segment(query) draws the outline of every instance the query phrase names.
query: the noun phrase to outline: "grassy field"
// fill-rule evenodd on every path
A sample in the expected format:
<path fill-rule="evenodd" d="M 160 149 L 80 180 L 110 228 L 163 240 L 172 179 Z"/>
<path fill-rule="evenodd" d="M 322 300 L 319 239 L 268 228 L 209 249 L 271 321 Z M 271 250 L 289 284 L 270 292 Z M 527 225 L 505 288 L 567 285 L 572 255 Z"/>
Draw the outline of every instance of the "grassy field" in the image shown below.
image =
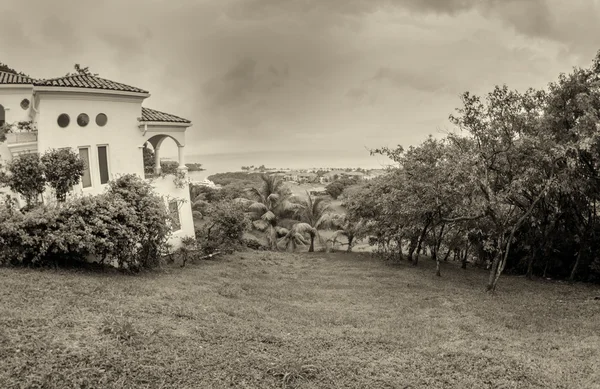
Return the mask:
<path fill-rule="evenodd" d="M 405 263 L 393 264 L 371 258 L 368 254 L 317 253 L 313 255 L 258 252 L 246 252 L 183 267 L 171 266 L 159 271 L 133 276 L 111 271 L 0 269 L 0 388 L 294 388 L 600 388 L 600 301 L 594 299 L 600 290 L 593 286 L 546 282 L 529 282 L 522 278 L 503 277 L 496 297 L 482 292 L 487 273 L 474 269 L 463 271 L 452 263 L 443 264 L 442 278 L 435 278 L 431 262 L 425 259 L 417 269 Z"/>

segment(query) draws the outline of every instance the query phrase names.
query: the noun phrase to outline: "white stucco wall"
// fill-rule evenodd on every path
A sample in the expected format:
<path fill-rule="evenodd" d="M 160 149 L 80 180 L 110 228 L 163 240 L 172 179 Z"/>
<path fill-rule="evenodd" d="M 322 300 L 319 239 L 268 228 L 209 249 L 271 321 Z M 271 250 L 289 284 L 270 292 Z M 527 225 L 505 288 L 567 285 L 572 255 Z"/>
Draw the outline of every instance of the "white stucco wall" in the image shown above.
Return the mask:
<path fill-rule="evenodd" d="M 38 94 L 40 98 L 37 117 L 38 129 L 38 151 L 42 153 L 54 148 L 70 147 L 76 150 L 81 147 L 89 147 L 90 167 L 92 186 L 84 189 L 81 184 L 76 188 L 79 193 L 86 194 L 96 194 L 104 192 L 107 184 L 101 184 L 98 159 L 98 146 L 108 146 L 109 180 L 115 179 L 122 174 L 134 173 L 143 176 L 143 161 L 141 147 L 144 141 L 143 137 L 138 127 L 137 119 L 141 114 L 141 108 L 142 98 L 94 94 L 90 93 L 67 93 L 43 92 Z M 58 116 L 64 113 L 70 116 L 70 124 L 65 128 L 61 128 L 57 122 Z M 83 128 L 77 124 L 77 117 L 82 113 L 89 115 L 89 124 Z M 96 116 L 100 113 L 104 113 L 108 119 L 107 124 L 101 127 L 96 124 Z"/>
<path fill-rule="evenodd" d="M 32 96 L 33 90 L 31 85 L 27 86 L 19 85 L 0 85 L 0 104 L 5 108 L 5 121 L 9 124 L 16 123 L 20 121 L 27 121 L 31 120 L 30 114 L 33 103 L 33 98 Z M 4 165 L 12 159 L 12 155 L 8 148 L 7 143 L 0 143 L 0 165 Z M 26 109 L 22 109 L 20 105 L 23 99 L 28 99 L 30 102 L 30 108 Z M 7 189 L 9 188 L 0 187 L 0 198 L 6 194 L 15 195 Z"/>
<path fill-rule="evenodd" d="M 188 236 L 194 236 L 194 224 L 191 209 L 191 205 L 189 191 L 189 186 L 186 184 L 184 188 L 177 188 L 173 181 L 175 176 L 171 175 L 165 175 L 167 176 L 155 178 L 151 180 L 157 194 L 163 197 L 166 205 L 168 205 L 168 201 L 177 199 L 177 200 L 181 201 L 179 212 L 181 227 L 180 231 L 174 231 L 169 243 L 175 247 L 179 247 L 181 238 Z"/>
<path fill-rule="evenodd" d="M 27 121 L 31 120 L 30 113 L 33 104 L 32 91 L 33 91 L 32 86 L 18 86 L 0 86 L 0 103 L 5 109 L 5 121 L 10 124 L 19 122 L 20 121 Z M 0 146 L 0 163 L 9 161 L 12 159 L 6 143 L 2 143 Z M 30 102 L 30 108 L 23 110 L 20 105 L 23 99 L 28 99 Z"/>
<path fill-rule="evenodd" d="M 141 115 L 141 107 L 144 97 L 99 93 L 83 89 L 79 92 L 63 91 L 58 88 L 54 91 L 36 91 L 36 105 L 37 113 L 34 117 L 38 130 L 38 152 L 43 153 L 48 150 L 69 147 L 76 151 L 81 147 L 89 147 L 90 167 L 92 186 L 84 189 L 81 183 L 74 189 L 73 195 L 90 195 L 104 193 L 108 184 L 101 184 L 97 146 L 108 146 L 109 180 L 115 179 L 120 175 L 132 173 L 144 177 L 142 146 L 152 135 L 172 133 L 181 145 L 185 144 L 185 127 L 151 126 L 149 131 L 145 134 L 140 130 L 138 119 Z M 180 208 L 181 230 L 174 232 L 171 242 L 177 248 L 182 237 L 195 235 L 188 187 L 176 188 L 172 176 L 151 180 L 158 194 L 166 200 L 176 198 L 183 201 Z M 30 110 L 23 110 L 19 104 L 23 98 L 28 98 L 33 106 L 32 88 L 0 88 L 0 102 L 6 109 L 6 121 L 10 123 L 20 121 L 31 120 Z M 6 144 L 0 144 L 0 160 L 10 161 L 11 154 Z M 61 128 L 57 122 L 58 116 L 64 113 L 70 116 L 70 124 L 65 128 Z M 89 115 L 89 124 L 83 128 L 77 124 L 77 117 L 82 113 Z M 96 124 L 96 117 L 100 112 L 108 116 L 107 124 L 101 127 Z M 53 195 L 47 190 L 44 197 L 49 200 Z M 174 142 L 168 138 L 165 142 Z"/>

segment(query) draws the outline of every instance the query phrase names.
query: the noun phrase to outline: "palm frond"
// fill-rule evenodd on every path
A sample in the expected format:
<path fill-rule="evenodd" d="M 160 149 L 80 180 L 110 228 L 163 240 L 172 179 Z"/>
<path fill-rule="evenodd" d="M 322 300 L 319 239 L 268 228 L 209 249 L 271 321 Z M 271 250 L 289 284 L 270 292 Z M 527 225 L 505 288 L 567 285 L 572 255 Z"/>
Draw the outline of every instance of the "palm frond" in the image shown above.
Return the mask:
<path fill-rule="evenodd" d="M 269 212 L 269 210 L 265 204 L 259 202 L 255 202 L 251 204 L 250 204 L 247 209 L 251 212 L 262 214 Z"/>
<path fill-rule="evenodd" d="M 330 206 L 330 204 L 329 200 L 324 197 L 316 197 L 312 202 L 312 207 L 313 211 L 312 211 L 315 215 L 322 214 L 326 212 Z"/>
<path fill-rule="evenodd" d="M 261 192 L 257 189 L 253 187 L 249 188 L 246 188 L 244 191 L 250 198 L 256 201 L 264 203 L 265 202 L 265 198 Z"/>
<path fill-rule="evenodd" d="M 278 237 L 285 237 L 289 232 L 289 230 L 283 227 L 276 226 L 275 228 L 276 234 L 277 232 Z"/>
<path fill-rule="evenodd" d="M 339 217 L 335 214 L 331 213 L 327 212 L 329 213 L 323 213 L 319 218 L 314 224 L 315 229 L 329 229 L 336 228 L 336 230 L 339 226 L 339 222 L 338 224 Z"/>
<path fill-rule="evenodd" d="M 303 235 L 299 233 L 297 233 L 293 235 L 293 238 L 296 243 L 296 244 L 307 245 L 308 243 L 305 239 Z"/>
<path fill-rule="evenodd" d="M 299 220 L 291 218 L 279 218 L 278 221 L 278 226 L 280 226 L 288 229 L 288 230 L 292 228 L 294 224 L 298 223 L 300 221 Z"/>
<path fill-rule="evenodd" d="M 292 212 L 296 212 L 303 209 L 305 207 L 301 204 L 295 203 L 288 201 L 283 201 L 281 204 L 281 208 L 283 211 Z"/>
<path fill-rule="evenodd" d="M 269 225 L 266 221 L 262 220 L 259 219 L 252 222 L 253 227 L 257 230 L 261 232 L 263 232 L 267 230 L 269 226 Z"/>
<path fill-rule="evenodd" d="M 256 202 L 255 201 L 244 198 L 236 198 L 232 200 L 232 201 L 236 203 L 241 204 L 246 207 L 247 207 L 252 204 Z"/>
<path fill-rule="evenodd" d="M 295 233 L 301 234 L 303 235 L 308 233 L 309 235 L 314 236 L 316 235 L 317 230 L 310 225 L 311 224 L 305 223 L 297 223 L 292 227 L 291 231 Z"/>
<path fill-rule="evenodd" d="M 348 237 L 346 231 L 342 230 L 338 230 L 334 232 L 334 234 L 327 240 L 333 243 L 331 244 L 335 244 L 340 236 Z"/>
<path fill-rule="evenodd" d="M 280 195 L 276 193 L 272 193 L 268 195 L 266 199 L 269 202 L 275 202 L 279 200 L 280 196 Z"/>
<path fill-rule="evenodd" d="M 266 222 L 271 222 L 275 220 L 276 219 L 276 215 L 272 212 L 270 211 L 268 211 L 262 215 L 261 218 L 263 220 L 268 221 Z"/>

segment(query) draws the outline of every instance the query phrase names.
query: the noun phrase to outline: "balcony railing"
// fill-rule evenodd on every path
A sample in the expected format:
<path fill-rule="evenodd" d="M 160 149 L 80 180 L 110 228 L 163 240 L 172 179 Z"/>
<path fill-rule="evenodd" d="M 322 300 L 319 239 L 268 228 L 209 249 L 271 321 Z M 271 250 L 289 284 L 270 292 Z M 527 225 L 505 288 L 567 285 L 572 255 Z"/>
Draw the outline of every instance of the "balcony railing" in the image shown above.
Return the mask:
<path fill-rule="evenodd" d="M 20 132 L 10 133 L 6 134 L 6 140 L 7 144 L 15 144 L 28 143 L 37 142 L 38 138 L 38 134 L 36 130 L 35 132 Z"/>

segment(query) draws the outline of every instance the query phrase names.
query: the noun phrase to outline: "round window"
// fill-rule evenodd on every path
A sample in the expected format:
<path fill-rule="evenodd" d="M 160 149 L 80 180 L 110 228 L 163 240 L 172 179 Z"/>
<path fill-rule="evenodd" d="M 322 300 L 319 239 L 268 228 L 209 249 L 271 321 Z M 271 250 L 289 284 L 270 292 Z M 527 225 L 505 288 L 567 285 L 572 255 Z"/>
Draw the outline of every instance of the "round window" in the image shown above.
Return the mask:
<path fill-rule="evenodd" d="M 68 126 L 70 122 L 70 118 L 67 114 L 63 113 L 64 114 L 59 115 L 57 122 L 60 127 L 64 128 Z"/>
<path fill-rule="evenodd" d="M 77 122 L 79 126 L 84 127 L 88 125 L 89 123 L 89 117 L 87 114 L 83 113 L 77 117 Z"/>
<path fill-rule="evenodd" d="M 25 110 L 29 108 L 30 104 L 30 101 L 27 99 L 23 99 L 20 104 L 21 108 Z"/>
<path fill-rule="evenodd" d="M 102 113 L 101 113 L 96 116 L 96 124 L 99 126 L 105 126 L 107 123 L 107 118 L 106 114 Z"/>

